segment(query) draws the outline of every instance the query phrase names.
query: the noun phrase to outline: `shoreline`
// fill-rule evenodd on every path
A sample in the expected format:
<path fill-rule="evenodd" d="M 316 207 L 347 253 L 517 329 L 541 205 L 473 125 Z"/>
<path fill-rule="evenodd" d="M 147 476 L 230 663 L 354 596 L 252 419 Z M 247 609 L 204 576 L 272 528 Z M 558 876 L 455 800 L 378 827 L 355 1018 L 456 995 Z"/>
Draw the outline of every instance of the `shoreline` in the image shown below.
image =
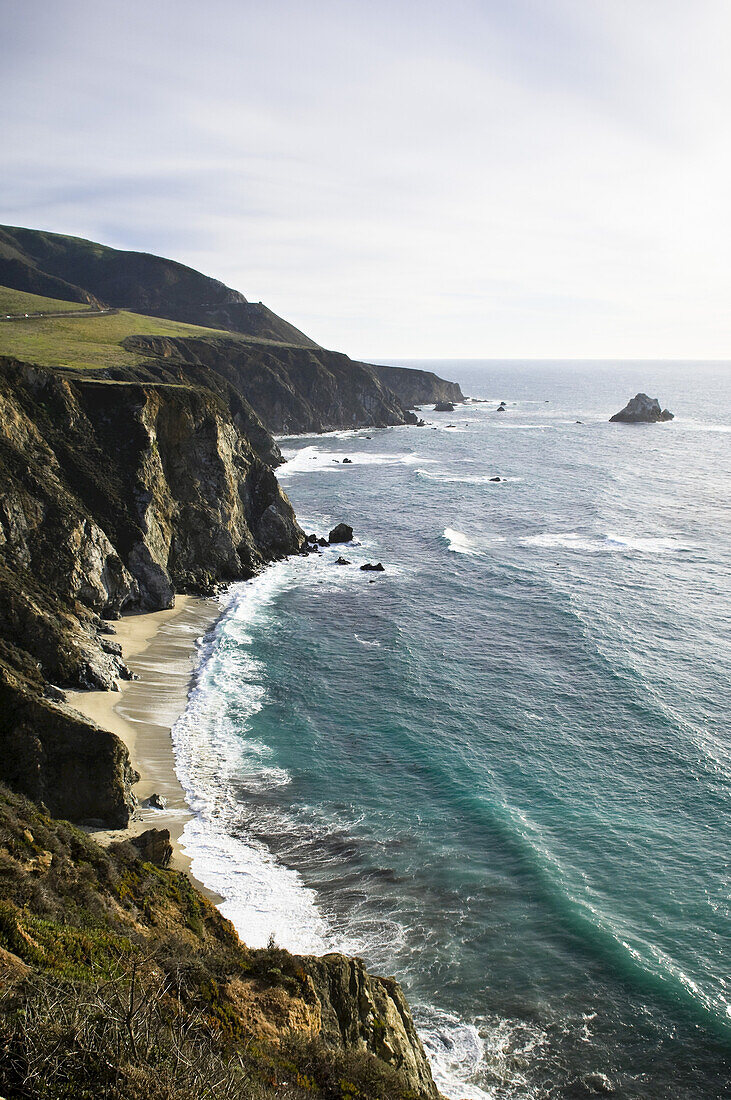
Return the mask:
<path fill-rule="evenodd" d="M 191 875 L 191 862 L 180 843 L 185 824 L 193 816 L 177 776 L 171 732 L 173 726 L 185 709 L 197 660 L 196 641 L 210 629 L 220 616 L 221 608 L 216 599 L 176 595 L 174 607 L 166 610 L 125 615 L 114 623 L 115 639 L 122 647 L 123 660 L 139 680 L 119 680 L 119 691 L 66 691 L 67 702 L 87 718 L 120 737 L 128 749 L 132 766 L 141 776 L 132 789 L 139 803 L 126 829 L 110 830 L 86 829 L 101 845 L 126 839 L 153 827 L 169 829 L 173 852 L 170 867 L 187 874 L 199 890 L 216 904 L 224 899 Z M 167 802 L 164 811 L 142 805 L 154 792 Z"/>

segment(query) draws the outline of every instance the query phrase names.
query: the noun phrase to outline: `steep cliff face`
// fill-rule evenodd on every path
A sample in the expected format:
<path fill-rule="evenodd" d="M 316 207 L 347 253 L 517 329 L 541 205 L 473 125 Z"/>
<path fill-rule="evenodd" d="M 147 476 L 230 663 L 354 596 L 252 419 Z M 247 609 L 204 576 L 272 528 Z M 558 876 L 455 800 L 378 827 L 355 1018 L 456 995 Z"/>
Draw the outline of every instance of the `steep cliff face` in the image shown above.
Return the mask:
<path fill-rule="evenodd" d="M 224 401 L 208 390 L 182 385 L 101 382 L 78 375 L 72 380 L 43 369 L 0 358 L 0 666 L 5 672 L 5 704 L 0 715 L 0 777 L 29 792 L 55 791 L 52 803 L 57 811 L 75 819 L 94 817 L 119 823 L 130 801 L 124 747 L 119 743 L 107 754 L 81 751 L 84 733 L 47 700 L 48 684 L 72 687 L 110 687 L 126 670 L 107 622 L 126 608 L 159 609 L 173 605 L 175 590 L 206 592 L 219 582 L 250 576 L 266 562 L 296 551 L 304 538 L 269 466 L 255 454 Z M 52 738 L 63 729 L 78 772 L 73 783 L 55 782 L 54 777 L 71 774 Z M 86 730 L 87 741 L 101 745 L 99 732 Z M 38 669 L 40 680 L 27 679 L 29 663 Z M 35 738 L 34 723 L 46 734 Z M 93 792 L 107 791 L 101 801 Z"/>
<path fill-rule="evenodd" d="M 224 338 L 195 340 L 155 337 L 133 337 L 123 343 L 125 347 L 150 356 L 151 361 L 166 371 L 177 371 L 177 378 L 186 378 L 190 369 L 203 367 L 224 379 L 249 402 L 269 431 L 284 434 L 318 432 L 343 428 L 415 423 L 416 418 L 404 406 L 398 397 L 381 382 L 369 365 L 355 362 L 340 353 L 281 344 L 247 343 Z"/>
<path fill-rule="evenodd" d="M 371 976 L 361 959 L 334 954 L 321 957 L 308 957 L 300 960 L 310 977 L 319 1004 L 320 1014 L 319 1034 L 330 1044 L 340 1043 L 351 1049 L 371 1052 L 399 1072 L 418 1095 L 437 1096 L 430 1068 L 412 1019 L 410 1010 L 399 984 L 395 980 Z"/>
<path fill-rule="evenodd" d="M 374 364 L 371 368 L 382 383 L 395 393 L 403 404 L 410 409 L 414 405 L 435 403 L 440 401 L 459 402 L 464 400 L 464 396 L 458 383 L 446 381 L 432 372 L 418 369 Z"/>

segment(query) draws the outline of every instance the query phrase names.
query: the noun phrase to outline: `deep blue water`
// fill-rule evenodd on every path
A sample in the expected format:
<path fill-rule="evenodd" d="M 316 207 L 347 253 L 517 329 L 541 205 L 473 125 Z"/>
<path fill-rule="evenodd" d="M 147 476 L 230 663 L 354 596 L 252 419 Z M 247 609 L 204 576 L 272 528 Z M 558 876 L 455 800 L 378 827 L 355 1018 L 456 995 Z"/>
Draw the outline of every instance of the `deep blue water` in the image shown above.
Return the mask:
<path fill-rule="evenodd" d="M 621 1097 L 703 1098 L 727 1095 L 731 1054 L 729 967 L 729 754 L 731 367 L 718 364 L 517 364 L 441 362 L 423 365 L 461 383 L 466 394 L 490 399 L 446 414 L 422 412 L 430 425 L 282 440 L 288 463 L 278 472 L 305 529 L 322 533 L 340 519 L 354 526 L 357 544 L 276 566 L 227 594 L 225 614 L 203 649 L 197 688 L 175 734 L 180 775 L 198 813 L 185 832 L 196 875 L 225 895 L 223 909 L 249 943 L 278 942 L 303 951 L 342 947 L 404 982 L 442 1087 L 453 1098 L 590 1096 L 601 1073 Z M 671 424 L 612 426 L 607 418 L 641 389 L 677 413 Z M 374 577 L 356 568 L 363 561 L 383 561 L 387 572 Z M 352 566 L 333 564 L 342 549 Z"/>

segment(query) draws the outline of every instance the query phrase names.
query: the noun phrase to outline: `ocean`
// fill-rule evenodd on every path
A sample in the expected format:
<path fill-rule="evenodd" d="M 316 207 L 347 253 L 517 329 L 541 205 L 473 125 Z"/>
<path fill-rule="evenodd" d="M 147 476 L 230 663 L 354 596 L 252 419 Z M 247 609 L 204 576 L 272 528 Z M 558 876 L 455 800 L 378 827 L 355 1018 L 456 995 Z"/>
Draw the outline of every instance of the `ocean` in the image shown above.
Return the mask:
<path fill-rule="evenodd" d="M 441 1090 L 453 1100 L 566 1097 L 713 1098 L 730 1095 L 731 1045 L 729 902 L 729 754 L 731 365 L 716 363 L 407 362 L 458 382 L 475 401 L 446 414 L 422 410 L 428 426 L 362 430 L 280 440 L 287 463 L 277 472 L 305 530 L 325 534 L 339 520 L 355 528 L 354 544 L 278 564 L 227 591 L 218 625 L 201 642 L 195 689 L 173 732 L 178 771 L 195 813 L 183 837 L 196 876 L 224 896 L 223 910 L 251 946 L 274 940 L 296 951 L 344 950 L 403 983 Z M 607 422 L 638 391 L 646 391 L 677 414 L 668 424 L 627 426 Z M 384 563 L 382 575 L 359 570 L 365 561 Z"/>

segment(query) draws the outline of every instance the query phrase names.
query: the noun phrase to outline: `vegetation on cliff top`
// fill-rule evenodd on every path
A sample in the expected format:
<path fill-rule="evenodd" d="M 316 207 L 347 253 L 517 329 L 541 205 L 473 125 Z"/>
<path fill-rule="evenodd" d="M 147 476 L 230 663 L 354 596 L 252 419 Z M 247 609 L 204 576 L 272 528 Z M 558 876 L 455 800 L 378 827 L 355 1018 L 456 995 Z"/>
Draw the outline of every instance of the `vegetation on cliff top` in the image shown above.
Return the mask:
<path fill-rule="evenodd" d="M 342 1009 L 333 993 L 341 969 L 352 964 L 338 955 L 321 960 L 292 955 L 274 946 L 254 952 L 240 943 L 232 927 L 183 875 L 143 862 L 127 842 L 103 850 L 73 825 L 47 817 L 32 803 L 0 787 L 0 1045 L 0 1094 L 7 1098 L 141 1100 L 153 1095 L 169 1100 L 268 1098 L 343 1100 L 409 1100 L 436 1095 L 421 1049 L 421 1076 L 397 1068 L 403 1052 L 376 1013 L 364 1014 L 348 1041 L 349 1021 L 336 1015 Z M 374 1006 L 393 993 L 389 983 L 367 979 Z M 391 1042 L 392 1066 L 376 1054 L 385 1030 Z"/>
<path fill-rule="evenodd" d="M 222 337 L 220 330 L 208 329 L 185 323 L 140 315 L 122 310 L 107 313 L 91 312 L 86 316 L 37 317 L 0 323 L 0 353 L 43 366 L 75 369 L 102 369 L 114 367 L 131 367 L 146 360 L 145 354 L 124 348 L 123 341 L 133 336 L 185 337 L 193 339 Z M 88 308 L 76 303 L 44 298 L 0 287 L 0 313 L 13 312 L 12 305 L 16 301 L 17 312 L 51 312 L 57 309 L 67 311 Z M 246 342 L 247 337 L 227 334 L 229 339 Z"/>

